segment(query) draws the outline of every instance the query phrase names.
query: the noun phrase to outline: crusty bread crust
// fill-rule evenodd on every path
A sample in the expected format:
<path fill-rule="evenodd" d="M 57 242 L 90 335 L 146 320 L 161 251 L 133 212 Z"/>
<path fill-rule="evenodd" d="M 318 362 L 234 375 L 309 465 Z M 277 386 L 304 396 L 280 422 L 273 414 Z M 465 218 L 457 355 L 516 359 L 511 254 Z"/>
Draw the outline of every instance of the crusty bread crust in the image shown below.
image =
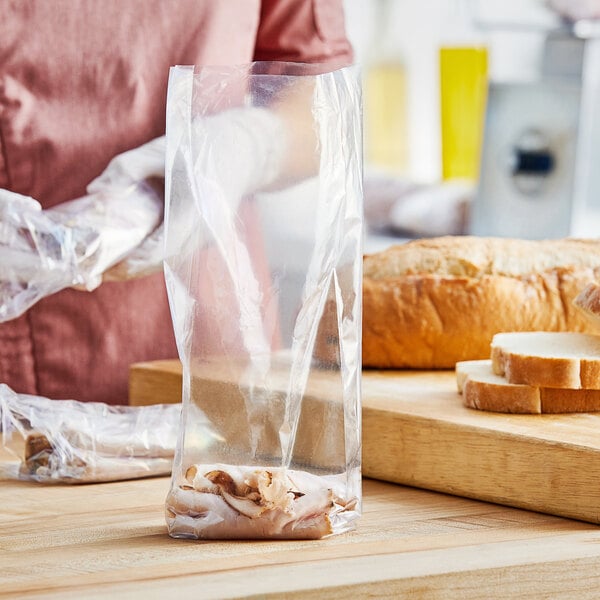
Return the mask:
<path fill-rule="evenodd" d="M 458 361 L 455 369 L 458 392 L 463 395 L 464 406 L 480 410 L 495 412 L 529 414 L 541 412 L 541 402 L 539 389 L 526 385 L 510 384 L 502 377 L 493 373 L 491 360 Z"/>
<path fill-rule="evenodd" d="M 583 287 L 600 276 L 600 240 L 563 240 L 535 241 L 469 237 L 445 237 L 410 242 L 364 258 L 363 285 L 363 366 L 382 368 L 453 368 L 457 361 L 489 358 L 491 339 L 495 333 L 510 331 L 560 331 L 593 332 L 595 328 L 572 302 Z"/>
<path fill-rule="evenodd" d="M 556 414 L 567 413 L 592 412 L 600 411 L 600 390 L 588 389 L 572 389 L 540 388 L 542 413 L 552 413 Z"/>
<path fill-rule="evenodd" d="M 600 285 L 595 282 L 591 282 L 580 292 L 573 302 L 576 307 L 581 310 L 583 315 L 588 319 L 591 324 L 596 330 L 600 331 Z"/>
<path fill-rule="evenodd" d="M 568 268 L 584 266 L 593 267 L 600 267 L 600 240 L 592 239 L 588 240 L 570 239 L 533 241 L 528 240 L 471 236 L 446 236 L 444 237 L 419 239 L 391 247 L 382 252 L 365 257 L 364 266 L 364 276 L 373 279 L 393 279 L 404 275 L 429 273 L 442 276 L 480 278 L 486 275 L 500 275 L 514 277 L 547 271 L 556 268 Z"/>
<path fill-rule="evenodd" d="M 474 380 L 467 378 L 464 384 L 463 395 L 465 406 L 476 409 L 485 411 L 520 414 L 538 414 L 542 412 L 539 388 L 524 385 L 498 384 L 491 384 L 487 382 Z"/>
<path fill-rule="evenodd" d="M 523 355 L 507 352 L 503 349 L 498 347 L 492 347 L 491 352 L 494 373 L 501 376 L 505 377 L 508 382 L 537 386 L 578 389 L 582 387 L 580 376 L 580 361 L 572 358 L 558 358 Z"/>

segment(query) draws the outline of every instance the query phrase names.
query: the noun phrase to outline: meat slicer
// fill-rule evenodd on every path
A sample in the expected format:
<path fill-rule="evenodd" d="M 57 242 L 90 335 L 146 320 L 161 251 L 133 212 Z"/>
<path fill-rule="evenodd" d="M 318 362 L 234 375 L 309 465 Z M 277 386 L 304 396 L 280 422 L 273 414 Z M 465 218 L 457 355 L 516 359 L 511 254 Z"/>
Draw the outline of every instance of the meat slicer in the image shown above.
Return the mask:
<path fill-rule="evenodd" d="M 545 33 L 541 71 L 537 81 L 519 82 L 490 82 L 489 86 L 478 189 L 471 210 L 470 233 L 478 235 L 539 239 L 571 236 L 582 237 L 600 237 L 600 21 L 578 21 Z"/>

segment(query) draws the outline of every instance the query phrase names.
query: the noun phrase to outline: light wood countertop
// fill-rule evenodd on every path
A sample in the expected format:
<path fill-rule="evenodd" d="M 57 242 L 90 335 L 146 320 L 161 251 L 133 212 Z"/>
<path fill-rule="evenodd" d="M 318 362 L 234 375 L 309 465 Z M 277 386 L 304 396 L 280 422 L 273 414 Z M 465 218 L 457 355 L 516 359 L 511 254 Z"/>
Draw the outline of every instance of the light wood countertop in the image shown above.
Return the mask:
<path fill-rule="evenodd" d="M 115 483 L 73 486 L 44 486 L 20 482 L 0 481 L 0 597 L 109 598 L 220 598 L 243 597 L 327 598 L 397 597 L 424 598 L 596 598 L 600 596 L 600 527 L 592 524 L 370 480 L 364 480 L 364 513 L 355 532 L 317 541 L 202 542 L 170 539 L 167 534 L 162 509 L 170 481 L 164 478 Z"/>
<path fill-rule="evenodd" d="M 600 524 L 600 413 L 552 415 L 515 415 L 467 409 L 457 391 L 455 372 L 451 371 L 382 371 L 364 370 L 362 376 L 362 472 L 367 477 Z M 177 361 L 156 361 L 132 365 L 130 373 L 130 399 L 133 405 L 180 401 L 182 396 L 181 364 Z M 314 371 L 308 383 L 306 398 L 306 425 L 319 427 L 319 410 L 329 410 L 326 403 L 335 398 L 338 383 L 331 373 Z M 214 364 L 196 376 L 210 385 L 210 400 L 219 412 L 225 402 L 241 401 L 237 385 Z M 281 380 L 272 384 L 272 389 L 284 395 L 287 387 L 287 372 L 283 370 Z M 308 426 L 304 440 L 312 439 Z M 240 410 L 237 405 L 231 405 L 231 412 Z"/>

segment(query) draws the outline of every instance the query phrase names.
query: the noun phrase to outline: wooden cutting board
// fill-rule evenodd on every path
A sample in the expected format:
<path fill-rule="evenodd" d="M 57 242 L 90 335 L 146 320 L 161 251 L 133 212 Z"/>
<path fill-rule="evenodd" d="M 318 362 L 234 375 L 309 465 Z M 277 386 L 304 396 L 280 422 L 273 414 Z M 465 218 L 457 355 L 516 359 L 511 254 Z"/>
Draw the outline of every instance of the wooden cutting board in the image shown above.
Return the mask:
<path fill-rule="evenodd" d="M 456 390 L 454 371 L 364 371 L 362 380 L 363 410 L 363 474 L 369 477 L 596 523 L 600 523 L 600 414 L 554 415 L 508 415 L 481 412 L 465 408 Z M 130 373 L 130 402 L 135 405 L 181 401 L 181 368 L 178 360 L 133 364 Z M 313 382 L 311 394 L 328 400 L 331 386 L 324 373 L 322 378 Z"/>

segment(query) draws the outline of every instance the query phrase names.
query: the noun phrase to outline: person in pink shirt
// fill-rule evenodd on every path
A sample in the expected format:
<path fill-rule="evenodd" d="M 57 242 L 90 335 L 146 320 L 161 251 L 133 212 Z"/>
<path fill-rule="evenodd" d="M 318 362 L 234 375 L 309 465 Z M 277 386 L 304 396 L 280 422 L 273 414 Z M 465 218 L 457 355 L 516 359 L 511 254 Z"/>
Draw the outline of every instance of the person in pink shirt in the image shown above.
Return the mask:
<path fill-rule="evenodd" d="M 342 0 L 178 0 L 170 2 L 159 0 L 53 0 L 23 0 L 3 3 L 0 24 L 0 189 L 36 199 L 45 209 L 84 195 L 89 184 L 101 174 L 113 157 L 144 144 L 164 134 L 167 81 L 171 64 L 234 65 L 260 60 L 323 63 L 334 69 L 352 62 L 352 50 L 345 34 Z M 67 289 L 43 298 L 21 316 L 0 324 L 0 383 L 6 383 L 18 393 L 118 404 L 127 403 L 128 366 L 133 362 L 177 357 L 163 274 L 158 274 L 122 282 L 105 282 L 92 292 Z"/>

